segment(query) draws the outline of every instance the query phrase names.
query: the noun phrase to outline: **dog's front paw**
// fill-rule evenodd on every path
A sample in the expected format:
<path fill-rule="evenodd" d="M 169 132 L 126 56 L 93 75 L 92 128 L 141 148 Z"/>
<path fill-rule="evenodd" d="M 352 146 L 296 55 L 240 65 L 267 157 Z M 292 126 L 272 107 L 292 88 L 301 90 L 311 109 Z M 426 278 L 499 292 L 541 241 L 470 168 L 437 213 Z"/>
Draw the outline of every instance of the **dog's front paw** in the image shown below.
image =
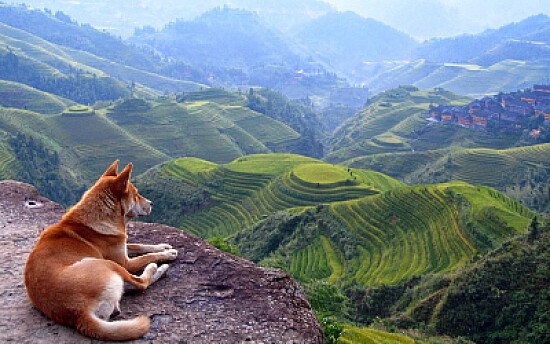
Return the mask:
<path fill-rule="evenodd" d="M 164 244 L 159 244 L 155 245 L 155 248 L 156 252 L 162 252 L 167 251 L 173 248 L 172 247 L 172 246 L 168 244 L 166 244 L 162 243 Z"/>
<path fill-rule="evenodd" d="M 160 265 L 151 279 L 151 284 L 156 282 L 157 281 L 162 277 L 163 277 L 168 269 L 169 266 L 166 264 L 162 264 L 164 265 Z"/>
<path fill-rule="evenodd" d="M 177 257 L 178 251 L 175 249 L 170 249 L 163 252 L 162 252 L 164 260 L 175 260 Z"/>

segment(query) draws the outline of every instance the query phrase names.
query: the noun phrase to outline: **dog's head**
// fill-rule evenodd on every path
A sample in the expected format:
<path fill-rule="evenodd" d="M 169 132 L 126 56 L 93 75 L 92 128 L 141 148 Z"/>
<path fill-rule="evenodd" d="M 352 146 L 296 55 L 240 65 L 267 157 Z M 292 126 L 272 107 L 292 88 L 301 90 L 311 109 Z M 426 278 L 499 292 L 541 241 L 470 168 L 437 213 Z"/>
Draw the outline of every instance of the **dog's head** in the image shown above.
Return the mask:
<path fill-rule="evenodd" d="M 125 218 L 128 219 L 140 216 L 145 216 L 150 214 L 152 209 L 152 202 L 146 198 L 140 195 L 136 187 L 131 183 L 130 179 L 133 166 L 131 162 L 118 174 L 118 160 L 116 160 L 103 174 L 100 179 L 107 183 L 111 191 L 113 196 L 119 200 L 122 207 L 122 211 Z"/>

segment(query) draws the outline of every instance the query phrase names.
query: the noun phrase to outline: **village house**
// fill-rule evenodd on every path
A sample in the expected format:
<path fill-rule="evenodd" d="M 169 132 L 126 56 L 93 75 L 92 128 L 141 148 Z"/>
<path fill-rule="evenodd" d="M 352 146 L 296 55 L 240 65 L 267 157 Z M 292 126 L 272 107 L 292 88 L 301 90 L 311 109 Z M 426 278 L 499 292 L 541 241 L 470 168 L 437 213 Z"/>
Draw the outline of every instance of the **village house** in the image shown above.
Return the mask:
<path fill-rule="evenodd" d="M 530 103 L 525 101 L 519 100 L 513 95 L 503 95 L 501 98 L 501 104 L 504 109 L 508 111 L 520 114 L 526 116 L 533 112 L 533 107 Z"/>
<path fill-rule="evenodd" d="M 476 127 L 486 128 L 488 124 L 489 120 L 490 117 L 492 113 L 487 110 L 477 111 L 476 113 L 471 115 L 472 116 L 473 126 Z"/>
<path fill-rule="evenodd" d="M 447 122 L 452 122 L 454 118 L 452 109 L 451 108 L 447 108 L 443 110 L 441 115 L 442 121 Z"/>
<path fill-rule="evenodd" d="M 466 113 L 460 112 L 462 113 L 458 113 L 456 117 L 458 125 L 468 128 L 472 125 L 473 121 L 472 116 L 467 113 Z"/>
<path fill-rule="evenodd" d="M 534 85 L 533 87 L 533 91 L 535 92 L 539 92 L 546 93 L 550 94 L 550 85 Z"/>
<path fill-rule="evenodd" d="M 472 128 L 486 130 L 492 122 L 491 128 L 497 128 L 501 131 L 515 131 L 524 129 L 528 122 L 531 116 L 544 116 L 544 123 L 550 123 L 550 86 L 542 85 L 534 85 L 532 90 L 529 89 L 497 96 L 486 96 L 465 106 L 447 106 L 443 105 L 435 106 L 430 105 L 428 112 L 431 121 L 452 124 L 467 128 Z"/>

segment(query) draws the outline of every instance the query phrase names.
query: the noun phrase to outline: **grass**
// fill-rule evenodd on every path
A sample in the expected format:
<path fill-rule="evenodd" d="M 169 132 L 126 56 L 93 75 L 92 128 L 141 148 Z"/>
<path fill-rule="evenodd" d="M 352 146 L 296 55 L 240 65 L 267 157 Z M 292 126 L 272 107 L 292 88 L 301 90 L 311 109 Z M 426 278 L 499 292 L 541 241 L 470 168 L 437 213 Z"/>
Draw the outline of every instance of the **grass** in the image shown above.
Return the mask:
<path fill-rule="evenodd" d="M 325 279 L 331 283 L 339 283 L 343 280 L 354 281 L 366 286 L 373 286 L 398 283 L 423 274 L 449 272 L 461 267 L 487 248 L 488 243 L 498 243 L 513 235 L 524 232 L 534 214 L 524 206 L 490 188 L 473 186 L 462 182 L 433 185 L 405 186 L 401 183 L 380 173 L 328 164 L 314 159 L 287 154 L 245 156 L 225 165 L 216 165 L 192 158 L 179 159 L 166 165 L 164 170 L 185 183 L 212 188 L 209 206 L 181 218 L 181 228 L 205 238 L 220 236 L 230 237 L 281 210 L 299 214 L 319 206 L 327 211 L 331 220 L 319 219 L 317 223 L 337 221 L 330 225 L 331 231 L 318 233 L 310 241 L 297 246 L 288 253 L 287 269 L 300 280 L 315 278 Z M 350 247 L 346 240 L 353 242 L 354 254 L 349 254 Z M 335 233 L 347 233 L 343 242 Z M 473 224 L 466 227 L 466 219 Z"/>
<path fill-rule="evenodd" d="M 18 174 L 21 170 L 21 167 L 17 161 L 13 152 L 9 146 L 4 140 L 1 129 L 0 132 L 0 180 L 7 179 L 12 179 L 16 178 Z"/>
<path fill-rule="evenodd" d="M 68 106 L 74 102 L 66 100 L 48 93 L 32 88 L 23 84 L 2 80 L 0 80 L 0 105 L 6 107 L 12 107 L 31 111 L 43 114 L 60 114 Z"/>
<path fill-rule="evenodd" d="M 372 98 L 370 104 L 336 130 L 329 144 L 326 160 L 333 162 L 340 162 L 367 155 L 445 148 L 454 145 L 471 145 L 471 138 L 478 134 L 468 130 L 468 135 L 453 128 L 451 133 L 444 132 L 448 129 L 428 125 L 426 112 L 431 104 L 460 104 L 467 103 L 469 99 L 443 90 L 421 90 L 408 86 L 386 91 Z M 485 141 L 479 143 L 480 147 Z M 484 140 L 488 139 L 480 135 Z"/>
<path fill-rule="evenodd" d="M 320 184 L 341 184 L 353 181 L 353 176 L 349 173 L 345 167 L 325 164 L 303 164 L 296 167 L 293 171 L 295 176 L 305 182 L 313 184 L 319 183 Z"/>
<path fill-rule="evenodd" d="M 214 206 L 182 219 L 181 227 L 205 238 L 216 236 L 229 236 L 246 227 L 254 224 L 264 216 L 282 210 L 292 209 L 299 212 L 306 207 L 324 203 L 364 197 L 401 184 L 395 180 L 373 172 L 356 170 L 351 171 L 358 179 L 353 179 L 344 167 L 336 167 L 311 158 L 289 154 L 261 154 L 242 157 L 228 164 L 215 166 L 203 162 L 199 163 L 204 170 L 197 172 L 196 160 L 180 159 L 165 165 L 164 170 L 174 176 L 180 176 L 181 181 L 196 185 L 202 183 L 212 183 L 219 185 L 212 196 Z M 314 176 L 315 168 L 327 172 L 327 176 L 333 173 L 340 174 L 340 178 L 335 182 L 326 183 L 327 179 L 321 180 Z M 324 183 L 318 185 L 316 179 Z M 190 167 L 189 171 L 185 166 Z"/>
<path fill-rule="evenodd" d="M 331 207 L 333 213 L 358 242 L 360 254 L 346 262 L 347 269 L 352 272 L 353 279 L 365 285 L 394 284 L 425 273 L 445 272 L 462 266 L 483 248 L 470 233 L 466 232 L 460 224 L 458 196 L 467 201 L 471 208 L 470 218 L 478 220 L 477 229 L 495 241 L 499 242 L 516 233 L 525 231 L 533 213 L 518 203 L 489 188 L 477 188 L 464 183 L 447 184 L 398 188 L 381 194 L 350 201 L 334 203 Z M 509 227 L 503 228 L 499 221 L 506 223 Z"/>
<path fill-rule="evenodd" d="M 344 326 L 344 332 L 336 343 L 349 344 L 412 344 L 416 343 L 413 339 L 404 335 L 386 332 L 370 328 L 361 328 L 349 326 Z"/>
<path fill-rule="evenodd" d="M 151 103 L 150 109 L 130 112 L 126 109 L 120 112 L 117 106 L 110 109 L 108 115 L 114 122 L 125 130 L 168 155 L 173 157 L 182 156 L 192 156 L 209 160 L 219 163 L 227 163 L 245 154 L 264 153 L 272 152 L 268 147 L 272 142 L 292 142 L 300 135 L 283 124 L 251 110 L 237 105 L 227 105 L 230 109 L 226 112 L 227 97 L 224 92 L 218 102 L 214 102 L 214 91 L 192 93 L 194 100 L 181 104 L 169 102 L 163 104 Z M 144 125 L 148 126 L 147 131 L 142 130 Z M 246 121 L 247 125 L 242 125 Z"/>

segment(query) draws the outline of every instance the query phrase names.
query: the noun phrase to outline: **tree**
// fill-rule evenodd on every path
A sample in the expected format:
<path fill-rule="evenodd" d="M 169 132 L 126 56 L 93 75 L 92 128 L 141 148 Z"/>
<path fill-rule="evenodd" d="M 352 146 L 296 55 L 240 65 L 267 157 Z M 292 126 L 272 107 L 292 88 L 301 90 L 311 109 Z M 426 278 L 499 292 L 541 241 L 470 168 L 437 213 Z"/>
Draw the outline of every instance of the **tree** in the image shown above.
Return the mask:
<path fill-rule="evenodd" d="M 538 218 L 535 216 L 529 226 L 528 237 L 527 235 L 528 242 L 532 243 L 533 242 L 538 238 L 539 234 L 539 229 Z"/>

